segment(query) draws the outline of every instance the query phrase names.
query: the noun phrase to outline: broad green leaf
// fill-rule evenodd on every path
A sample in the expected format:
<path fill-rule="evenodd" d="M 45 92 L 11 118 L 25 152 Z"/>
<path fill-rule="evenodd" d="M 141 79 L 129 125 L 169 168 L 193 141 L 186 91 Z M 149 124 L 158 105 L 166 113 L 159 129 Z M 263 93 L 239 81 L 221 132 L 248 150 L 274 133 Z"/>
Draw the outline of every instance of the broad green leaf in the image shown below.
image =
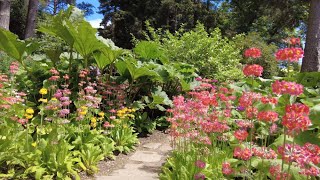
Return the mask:
<path fill-rule="evenodd" d="M 18 40 L 18 39 L 17 35 L 14 34 L 9 31 L 0 28 L 0 40 L 1 38 L 0 45 L 0 50 L 4 51 L 6 54 L 17 60 L 21 61 L 23 55 L 26 49 L 26 44 L 22 41 Z"/>
<path fill-rule="evenodd" d="M 311 119 L 312 123 L 312 124 L 320 126 L 320 104 L 319 104 L 315 106 L 310 109 L 310 113 L 309 118 Z"/>
<path fill-rule="evenodd" d="M 124 76 L 127 70 L 128 70 L 127 65 L 125 61 L 117 61 L 115 64 L 116 67 L 118 71 L 121 76 Z"/>
<path fill-rule="evenodd" d="M 99 68 L 102 69 L 103 69 L 108 65 L 112 63 L 121 55 L 123 51 L 121 49 L 117 50 L 112 50 L 112 49 L 108 47 L 105 47 L 99 51 L 95 52 L 93 55 Z"/>
<path fill-rule="evenodd" d="M 92 27 L 88 21 L 83 20 L 75 27 L 73 23 L 68 21 L 66 21 L 67 26 L 70 33 L 70 34 L 74 40 L 74 46 L 73 46 L 77 51 L 77 52 L 85 58 L 87 58 L 95 51 L 104 47 L 106 46 L 100 42 L 96 37 L 96 33 L 97 33 L 96 29 L 92 28 Z"/>
<path fill-rule="evenodd" d="M 157 43 L 149 41 L 142 41 L 138 43 L 134 49 L 134 52 L 140 56 L 141 58 L 150 60 L 152 59 L 156 59 L 160 60 L 162 64 L 164 64 L 168 63 L 168 58 L 165 56 L 164 51 L 161 50 L 159 45 Z"/>

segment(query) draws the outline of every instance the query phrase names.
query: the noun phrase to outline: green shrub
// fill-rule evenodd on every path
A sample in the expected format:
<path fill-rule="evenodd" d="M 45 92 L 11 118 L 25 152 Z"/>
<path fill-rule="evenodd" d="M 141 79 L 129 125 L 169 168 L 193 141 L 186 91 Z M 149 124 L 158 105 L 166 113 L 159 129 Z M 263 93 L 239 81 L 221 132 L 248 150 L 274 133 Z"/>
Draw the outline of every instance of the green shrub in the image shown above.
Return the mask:
<path fill-rule="evenodd" d="M 159 43 L 170 61 L 187 63 L 193 65 L 198 70 L 198 74 L 204 77 L 217 79 L 221 81 L 230 80 L 236 80 L 242 77 L 239 61 L 241 60 L 240 50 L 236 45 L 234 40 L 225 38 L 223 38 L 219 29 L 215 29 L 209 35 L 202 24 L 198 24 L 195 29 L 185 33 L 183 29 L 181 29 L 174 34 L 167 32 L 165 34 L 161 34 L 161 30 L 156 31 L 149 27 L 149 33 L 151 37 L 152 41 Z"/>
<path fill-rule="evenodd" d="M 267 44 L 259 34 L 254 32 L 244 36 L 240 36 L 236 39 L 235 43 L 238 48 L 243 52 L 247 49 L 253 47 L 259 48 L 262 52 L 262 57 L 260 58 L 255 59 L 253 63 L 261 65 L 264 68 L 262 77 L 265 78 L 270 78 L 273 76 L 277 76 L 280 70 L 278 66 L 278 63 L 275 58 L 274 54 L 276 51 L 278 47 L 276 45 L 272 44 Z M 246 58 L 245 60 L 244 57 L 241 61 L 241 63 L 249 63 Z"/>

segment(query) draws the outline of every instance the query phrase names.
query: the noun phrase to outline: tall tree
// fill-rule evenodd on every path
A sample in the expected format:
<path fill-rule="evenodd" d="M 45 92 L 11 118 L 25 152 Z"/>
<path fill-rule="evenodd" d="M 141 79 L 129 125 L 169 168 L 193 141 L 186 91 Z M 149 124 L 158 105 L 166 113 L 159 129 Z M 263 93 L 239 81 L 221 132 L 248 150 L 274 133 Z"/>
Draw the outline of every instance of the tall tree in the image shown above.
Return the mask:
<path fill-rule="evenodd" d="M 25 38 L 26 39 L 34 36 L 35 32 L 36 23 L 36 19 L 38 10 L 39 0 L 29 0 L 28 11 L 27 19 L 26 21 Z"/>
<path fill-rule="evenodd" d="M 304 58 L 303 58 L 301 70 L 303 72 L 310 72 L 315 71 L 320 72 L 320 12 L 319 14 L 320 6 L 320 0 L 311 0 L 307 30 L 306 42 Z"/>
<path fill-rule="evenodd" d="M 24 39 L 25 35 L 25 29 L 27 17 L 27 13 L 29 0 L 11 0 L 10 13 L 10 31 L 18 35 L 20 39 Z"/>
<path fill-rule="evenodd" d="M 133 35 L 137 38 L 143 38 L 143 32 L 146 28 L 144 22 L 148 20 L 153 27 L 160 28 L 173 32 L 179 29 L 183 25 L 186 30 L 192 29 L 196 24 L 197 21 L 204 23 L 206 25 L 208 14 L 208 3 L 212 3 L 211 1 L 195 0 L 143 0 L 145 1 L 137 0 L 100 0 L 100 11 L 104 16 L 102 24 L 105 28 L 105 30 L 99 32 L 106 37 L 111 38 L 119 47 L 131 48 L 132 46 L 131 40 Z"/>
<path fill-rule="evenodd" d="M 0 27 L 5 29 L 8 30 L 9 30 L 10 18 L 10 8 L 11 0 L 1 0 L 0 3 Z"/>
<path fill-rule="evenodd" d="M 307 21 L 308 8 L 309 4 L 307 0 L 284 0 L 280 1 L 276 0 L 228 0 L 224 5 L 229 7 L 225 9 L 228 14 L 228 27 L 222 29 L 225 30 L 231 30 L 233 34 L 253 32 L 258 32 L 269 42 L 281 42 L 284 37 L 285 39 L 288 35 L 287 32 L 292 31 L 297 28 L 302 24 Z"/>

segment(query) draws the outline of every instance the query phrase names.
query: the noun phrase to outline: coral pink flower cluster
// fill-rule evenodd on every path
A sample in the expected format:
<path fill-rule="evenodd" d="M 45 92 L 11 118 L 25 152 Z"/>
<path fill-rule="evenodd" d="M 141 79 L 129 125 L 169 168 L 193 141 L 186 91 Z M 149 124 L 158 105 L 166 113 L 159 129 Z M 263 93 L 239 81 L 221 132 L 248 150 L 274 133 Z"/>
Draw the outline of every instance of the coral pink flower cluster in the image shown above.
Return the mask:
<path fill-rule="evenodd" d="M 252 64 L 254 65 L 246 65 L 243 70 L 244 75 L 247 76 L 253 76 L 258 77 L 262 76 L 263 68 L 263 67 L 257 64 Z"/>
<path fill-rule="evenodd" d="M 294 45 L 300 45 L 301 43 L 301 42 L 300 38 L 298 38 L 292 37 L 291 39 L 290 37 L 289 44 Z"/>
<path fill-rule="evenodd" d="M 294 48 L 289 48 L 279 49 L 276 53 L 275 55 L 277 60 L 281 61 L 298 62 L 299 59 L 303 57 L 304 51 L 300 48 L 292 47 Z"/>
<path fill-rule="evenodd" d="M 277 180 L 285 180 L 290 179 L 290 175 L 289 174 L 285 172 L 281 172 L 281 166 L 277 164 L 278 165 L 273 165 L 269 168 L 269 172 L 271 175 L 272 176 Z"/>
<path fill-rule="evenodd" d="M 293 135 L 297 134 L 308 129 L 308 127 L 312 125 L 311 122 L 311 120 L 309 118 L 309 107 L 303 104 L 297 103 L 295 104 L 286 106 L 285 115 L 283 116 L 282 125 L 287 128 L 288 132 L 288 134 Z"/>
<path fill-rule="evenodd" d="M 306 144 L 302 146 L 289 144 L 286 144 L 283 146 L 278 147 L 278 152 L 286 162 L 295 162 L 297 167 L 298 166 L 301 170 L 300 171 L 301 174 L 312 176 L 318 176 L 320 175 L 319 170 L 320 169 L 316 166 L 320 164 L 320 147 L 314 144 L 308 143 L 306 143 Z"/>
<path fill-rule="evenodd" d="M 234 154 L 233 152 L 234 157 L 244 160 L 248 160 L 253 156 L 253 152 L 250 148 L 246 148 L 236 147 L 234 150 Z"/>
<path fill-rule="evenodd" d="M 262 111 L 258 113 L 257 118 L 257 119 L 262 121 L 274 123 L 275 122 L 278 120 L 278 113 L 277 113 L 273 111 Z"/>
<path fill-rule="evenodd" d="M 283 94 L 295 95 L 296 96 L 301 95 L 303 92 L 303 86 L 300 84 L 293 82 L 282 81 L 276 80 L 272 85 L 272 91 L 276 94 L 282 95 Z"/>
<path fill-rule="evenodd" d="M 177 96 L 173 98 L 174 108 L 166 110 L 173 116 L 167 118 L 167 121 L 171 122 L 171 135 L 175 138 L 187 138 L 195 142 L 207 144 L 211 144 L 211 141 L 209 137 L 211 133 L 216 133 L 220 134 L 225 132 L 230 129 L 227 122 L 224 118 L 231 116 L 231 102 L 236 98 L 231 95 L 231 91 L 227 88 L 223 88 L 216 91 L 212 89 L 211 92 L 207 91 L 202 91 L 198 92 L 194 91 L 189 93 L 190 98 L 185 98 L 182 96 Z M 218 104 L 219 103 L 224 105 L 224 109 L 215 110 Z M 224 139 L 224 138 L 217 137 L 217 138 Z"/>
<path fill-rule="evenodd" d="M 17 62 L 12 62 L 9 68 L 10 69 L 10 73 L 12 74 L 16 74 L 18 72 L 19 68 L 19 63 Z"/>
<path fill-rule="evenodd" d="M 252 148 L 252 149 L 254 156 L 264 159 L 276 159 L 278 155 L 277 154 L 274 150 L 265 148 L 266 147 L 256 147 Z"/>
<path fill-rule="evenodd" d="M 251 57 L 252 58 L 257 58 L 261 57 L 261 50 L 258 48 L 253 47 L 253 48 L 246 49 L 244 53 L 244 56 L 247 58 Z"/>

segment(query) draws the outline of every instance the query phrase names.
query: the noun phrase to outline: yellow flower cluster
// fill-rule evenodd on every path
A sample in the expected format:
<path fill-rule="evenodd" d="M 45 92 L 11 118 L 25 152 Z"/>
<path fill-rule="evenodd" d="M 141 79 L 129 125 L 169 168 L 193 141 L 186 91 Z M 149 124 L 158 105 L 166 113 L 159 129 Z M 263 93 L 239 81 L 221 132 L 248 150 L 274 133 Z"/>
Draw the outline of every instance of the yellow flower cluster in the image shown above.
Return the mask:
<path fill-rule="evenodd" d="M 82 116 L 86 115 L 88 111 L 88 107 L 84 106 L 81 106 L 80 108 L 79 115 L 83 115 Z"/>
<path fill-rule="evenodd" d="M 130 114 L 136 111 L 133 107 L 132 109 L 130 108 L 125 107 L 125 108 L 122 109 L 117 111 L 117 116 L 120 118 L 124 118 L 126 117 L 133 118 L 136 117 L 132 114 Z"/>
<path fill-rule="evenodd" d="M 105 113 L 102 111 L 98 113 L 99 117 L 98 120 L 100 120 L 104 119 L 104 117 Z"/>
<path fill-rule="evenodd" d="M 38 101 L 40 102 L 47 103 L 49 101 L 45 98 L 40 98 Z"/>
<path fill-rule="evenodd" d="M 45 88 L 41 88 L 39 91 L 40 94 L 42 95 L 46 95 L 48 92 L 49 91 Z"/>
<path fill-rule="evenodd" d="M 91 124 L 90 124 L 92 128 L 95 128 L 97 124 L 97 119 L 94 117 L 92 117 L 91 120 Z"/>
<path fill-rule="evenodd" d="M 32 108 L 29 108 L 25 110 L 25 114 L 24 115 L 26 119 L 31 119 L 33 117 L 34 111 Z"/>

